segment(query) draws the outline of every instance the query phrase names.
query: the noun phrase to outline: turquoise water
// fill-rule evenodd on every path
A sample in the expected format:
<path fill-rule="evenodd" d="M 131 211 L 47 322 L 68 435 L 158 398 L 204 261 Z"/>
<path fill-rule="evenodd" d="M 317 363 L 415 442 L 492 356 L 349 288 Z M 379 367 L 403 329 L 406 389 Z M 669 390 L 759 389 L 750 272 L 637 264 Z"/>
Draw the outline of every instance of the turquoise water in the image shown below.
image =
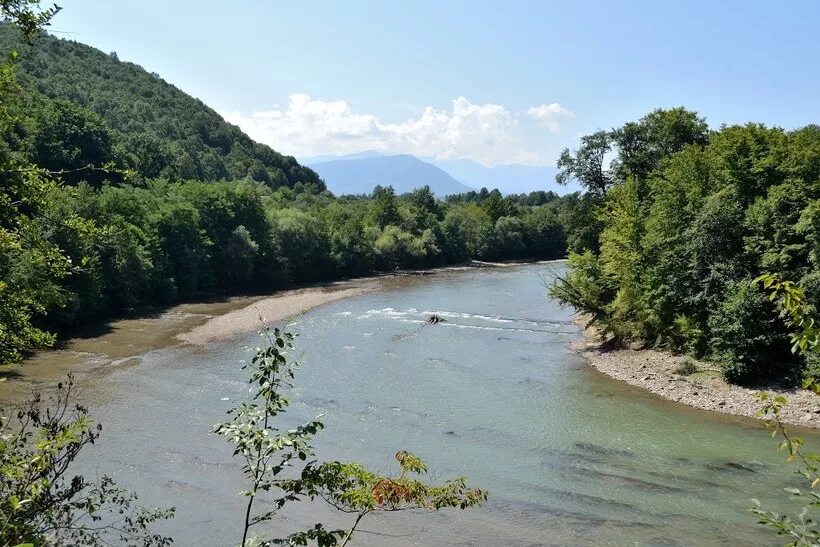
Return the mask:
<path fill-rule="evenodd" d="M 486 507 L 465 512 L 403 513 L 370 518 L 356 542 L 371 545 L 714 544 L 779 544 L 748 512 L 753 496 L 784 510 L 782 488 L 796 483 L 766 432 L 754 421 L 717 415 L 673 404 L 601 376 L 566 348 L 580 336 L 567 311 L 548 299 L 539 275 L 546 273 L 543 265 L 458 271 L 390 283 L 385 290 L 334 303 L 305 314 L 292 325 L 304 365 L 298 373 L 290 424 L 323 413 L 327 428 L 315 441 L 320 458 L 359 460 L 385 472 L 393 468 L 392 454 L 403 448 L 421 455 L 440 478 L 462 473 L 491 493 Z M 248 357 L 257 337 L 251 336 L 204 348 L 176 347 L 144 354 L 140 363 L 113 370 L 84 389 L 95 416 L 105 421 L 104 437 L 84 465 L 98 473 L 113 472 L 122 484 L 140 490 L 144 502 L 178 506 L 177 518 L 166 526 L 179 545 L 236 545 L 244 503 L 240 469 L 223 440 L 206 433 L 230 405 L 248 394 L 239 360 Z M 321 520 L 345 525 L 350 519 L 317 505 L 302 504 L 272 524 L 273 532 L 281 534 Z M 432 326 L 425 321 L 434 312 L 447 320 Z M 816 447 L 816 434 L 807 439 Z"/>

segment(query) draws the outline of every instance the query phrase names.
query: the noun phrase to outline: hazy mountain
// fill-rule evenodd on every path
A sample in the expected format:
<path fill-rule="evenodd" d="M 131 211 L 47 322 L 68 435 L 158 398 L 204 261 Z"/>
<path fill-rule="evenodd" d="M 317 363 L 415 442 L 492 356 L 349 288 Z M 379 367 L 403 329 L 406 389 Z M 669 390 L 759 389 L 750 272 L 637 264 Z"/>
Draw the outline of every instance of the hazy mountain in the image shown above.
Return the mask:
<path fill-rule="evenodd" d="M 302 160 L 323 178 L 328 188 L 336 195 L 349 194 L 370 194 L 376 185 L 392 186 L 398 195 L 428 184 L 435 194 L 442 197 L 451 194 L 467 192 L 474 189 L 460 182 L 446 172 L 432 164 L 421 160 L 411 155 L 381 155 L 376 152 L 371 151 L 349 156 L 344 156 L 328 161 L 312 162 L 310 158 Z"/>
<path fill-rule="evenodd" d="M 485 187 L 489 189 L 498 188 L 503 194 L 528 193 L 537 190 L 552 191 L 559 194 L 565 194 L 573 192 L 579 189 L 574 183 L 563 187 L 554 180 L 558 169 L 548 166 L 502 165 L 494 167 L 486 167 L 476 162 L 469 160 L 429 160 L 435 165 L 447 172 L 462 183 L 475 188 Z"/>
<path fill-rule="evenodd" d="M 365 159 L 384 156 L 386 155 L 374 150 L 367 150 L 365 151 L 343 155 L 322 155 L 306 157 L 299 157 L 298 160 L 301 164 L 306 165 L 340 160 L 357 159 Z"/>

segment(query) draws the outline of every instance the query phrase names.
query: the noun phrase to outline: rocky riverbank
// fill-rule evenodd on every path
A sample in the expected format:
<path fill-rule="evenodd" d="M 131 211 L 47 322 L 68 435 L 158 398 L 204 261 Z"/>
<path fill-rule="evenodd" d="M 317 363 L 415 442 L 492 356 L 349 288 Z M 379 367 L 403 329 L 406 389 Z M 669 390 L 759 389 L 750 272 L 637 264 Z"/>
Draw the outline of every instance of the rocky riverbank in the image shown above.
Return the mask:
<path fill-rule="evenodd" d="M 574 343 L 571 348 L 587 359 L 590 364 L 604 374 L 631 385 L 642 388 L 670 400 L 701 409 L 753 418 L 760 407 L 759 394 L 763 391 L 785 396 L 790 403 L 783 409 L 782 416 L 784 422 L 810 428 L 820 428 L 820 396 L 805 390 L 784 390 L 779 388 L 765 387 L 751 389 L 729 384 L 723 380 L 715 365 L 653 349 L 614 348 L 599 337 L 593 328 L 585 330 L 585 340 Z M 690 361 L 689 366 L 694 365 L 696 372 L 689 374 L 680 373 L 684 361 Z"/>

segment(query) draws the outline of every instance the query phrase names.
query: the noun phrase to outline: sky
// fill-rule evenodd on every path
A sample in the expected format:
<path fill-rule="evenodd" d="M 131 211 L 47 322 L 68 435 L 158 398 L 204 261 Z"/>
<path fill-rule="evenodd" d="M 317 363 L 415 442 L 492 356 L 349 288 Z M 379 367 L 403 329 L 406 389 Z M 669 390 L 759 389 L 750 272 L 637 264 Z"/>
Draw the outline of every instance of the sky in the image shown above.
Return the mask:
<path fill-rule="evenodd" d="M 792 128 L 820 122 L 820 1 L 696 0 L 593 1 L 441 0 L 322 1 L 137 1 L 64 0 L 50 30 L 58 36 L 83 42 L 138 64 L 201 100 L 253 137 L 283 153 L 303 157 L 374 150 L 443 159 L 469 159 L 490 166 L 502 164 L 553 165 L 563 147 L 575 147 L 582 135 L 635 120 L 655 108 L 684 106 L 705 116 L 711 127 L 752 121 Z"/>

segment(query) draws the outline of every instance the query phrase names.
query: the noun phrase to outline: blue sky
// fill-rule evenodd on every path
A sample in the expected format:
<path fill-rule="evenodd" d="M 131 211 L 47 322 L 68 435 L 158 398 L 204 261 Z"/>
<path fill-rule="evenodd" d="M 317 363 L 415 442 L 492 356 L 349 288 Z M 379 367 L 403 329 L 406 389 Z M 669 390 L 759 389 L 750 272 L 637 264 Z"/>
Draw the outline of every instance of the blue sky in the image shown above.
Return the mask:
<path fill-rule="evenodd" d="M 59 36 L 81 41 L 139 64 L 200 99 L 258 139 L 283 152 L 299 156 L 348 153 L 369 149 L 451 159 L 467 158 L 489 165 L 505 163 L 552 164 L 563 147 L 575 145 L 579 135 L 636 119 L 656 107 L 686 106 L 706 116 L 711 126 L 757 121 L 789 128 L 820 122 L 820 1 L 565 1 L 414 1 L 262 2 L 159 1 L 117 2 L 66 0 L 51 29 Z"/>

